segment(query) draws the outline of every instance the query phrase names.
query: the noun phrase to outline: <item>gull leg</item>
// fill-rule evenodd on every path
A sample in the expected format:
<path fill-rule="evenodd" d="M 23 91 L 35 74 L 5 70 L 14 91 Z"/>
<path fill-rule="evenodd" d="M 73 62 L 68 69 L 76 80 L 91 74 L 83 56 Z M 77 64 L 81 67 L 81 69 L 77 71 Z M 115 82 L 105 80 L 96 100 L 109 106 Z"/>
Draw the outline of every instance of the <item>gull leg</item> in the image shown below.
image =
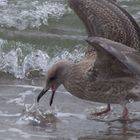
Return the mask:
<path fill-rule="evenodd" d="M 126 106 L 127 102 L 122 102 L 121 104 L 123 108 L 123 110 L 122 115 L 120 119 L 123 121 L 128 121 L 129 119 L 129 115 L 128 110 Z"/>
<path fill-rule="evenodd" d="M 124 120 L 128 120 L 129 119 L 128 110 L 126 106 L 125 105 L 122 113 L 122 117 L 120 117 Z"/>

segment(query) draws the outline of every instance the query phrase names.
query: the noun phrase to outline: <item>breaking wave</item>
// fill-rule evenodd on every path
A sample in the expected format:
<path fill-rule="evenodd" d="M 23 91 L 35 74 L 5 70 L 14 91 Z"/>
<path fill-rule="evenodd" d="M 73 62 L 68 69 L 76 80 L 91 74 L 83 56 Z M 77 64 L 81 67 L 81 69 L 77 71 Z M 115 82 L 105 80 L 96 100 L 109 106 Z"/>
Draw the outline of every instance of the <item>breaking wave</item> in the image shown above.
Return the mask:
<path fill-rule="evenodd" d="M 9 1 L 7 0 L 0 0 L 0 23 L 1 27 L 13 27 L 20 30 L 25 30 L 23 29 L 38 27 L 42 25 L 48 25 L 48 19 L 50 18 L 54 18 L 58 19 L 64 15 L 66 13 L 67 9 L 66 5 L 64 2 L 60 1 L 61 2 L 56 1 L 52 1 L 48 0 L 49 1 L 41 0 L 42 1 L 37 0 L 31 1 L 33 0 L 16 0 L 18 1 L 13 0 Z"/>
<path fill-rule="evenodd" d="M 19 43 L 15 45 L 19 45 L 18 46 L 8 51 L 7 50 L 5 51 L 4 43 L 7 44 L 7 42 L 1 40 L 0 54 L 0 71 L 3 72 L 8 73 L 13 75 L 17 78 L 24 79 L 22 78 L 29 77 L 27 78 L 37 77 L 41 75 L 45 75 L 46 72 L 49 66 L 58 61 L 64 59 L 69 59 L 73 61 L 77 61 L 79 59 L 83 56 L 82 49 L 79 47 L 70 52 L 67 50 L 66 49 L 56 53 L 56 54 L 52 56 L 48 53 L 45 51 L 44 51 L 37 49 L 32 49 L 31 46 L 29 47 L 30 44 L 25 44 Z"/>

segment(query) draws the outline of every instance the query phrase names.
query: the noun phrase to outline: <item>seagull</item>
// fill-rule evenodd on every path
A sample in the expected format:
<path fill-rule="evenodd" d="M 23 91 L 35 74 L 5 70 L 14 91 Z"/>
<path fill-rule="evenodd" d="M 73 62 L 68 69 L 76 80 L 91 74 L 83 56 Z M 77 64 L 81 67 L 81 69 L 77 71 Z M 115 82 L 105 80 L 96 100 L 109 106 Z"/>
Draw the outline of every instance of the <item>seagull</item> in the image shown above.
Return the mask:
<path fill-rule="evenodd" d="M 96 52 L 95 58 L 84 59 L 81 61 L 76 63 L 69 61 L 61 61 L 57 63 L 50 67 L 47 73 L 46 83 L 44 88 L 39 95 L 37 99 L 38 103 L 40 99 L 50 88 L 52 90 L 52 94 L 50 102 L 50 106 L 52 104 L 56 90 L 62 84 L 68 92 L 75 96 L 85 100 L 96 102 L 105 103 L 108 105 L 107 109 L 101 112 L 97 112 L 96 115 L 100 115 L 106 113 L 110 110 L 110 104 L 119 104 L 123 106 L 123 112 L 122 119 L 127 120 L 128 118 L 128 110 L 126 104 L 132 101 L 140 101 L 140 81 L 138 75 L 140 76 L 140 53 L 136 50 L 120 43 L 109 40 L 104 38 L 96 37 L 87 38 L 87 42 L 92 46 L 93 46 Z"/>
<path fill-rule="evenodd" d="M 122 119 L 127 120 L 129 117 L 128 108 L 127 110 L 126 104 L 133 100 L 134 101 L 140 101 L 140 96 L 139 87 L 140 81 L 138 77 L 140 76 L 140 55 L 139 51 L 140 41 L 140 31 L 139 27 L 134 19 L 122 8 L 118 6 L 115 0 L 69 0 L 69 5 L 75 12 L 83 22 L 85 26 L 87 31 L 88 37 L 87 41 L 89 45 L 91 50 L 87 49 L 87 54 L 91 54 L 89 58 L 87 55 L 79 62 L 73 62 L 66 60 L 61 61 L 57 63 L 50 67 L 47 73 L 46 85 L 37 98 L 37 103 L 40 99 L 50 88 L 52 90 L 52 94 L 50 102 L 50 105 L 52 105 L 55 93 L 57 89 L 60 85 L 63 85 L 67 91 L 73 95 L 82 99 L 91 101 L 95 102 L 106 103 L 108 107 L 103 111 L 97 112 L 93 115 L 101 115 L 110 111 L 110 104 L 119 104 L 123 106 Z"/>

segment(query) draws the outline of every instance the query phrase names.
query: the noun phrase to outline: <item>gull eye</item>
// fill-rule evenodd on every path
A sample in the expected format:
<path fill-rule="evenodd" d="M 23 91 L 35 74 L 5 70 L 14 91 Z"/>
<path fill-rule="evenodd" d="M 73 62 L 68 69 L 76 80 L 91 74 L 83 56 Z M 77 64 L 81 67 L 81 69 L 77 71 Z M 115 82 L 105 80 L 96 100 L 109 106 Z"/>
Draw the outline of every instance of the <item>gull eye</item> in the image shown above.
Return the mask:
<path fill-rule="evenodd" d="M 56 79 L 55 75 L 54 77 L 50 77 L 50 81 L 52 81 L 56 80 Z"/>

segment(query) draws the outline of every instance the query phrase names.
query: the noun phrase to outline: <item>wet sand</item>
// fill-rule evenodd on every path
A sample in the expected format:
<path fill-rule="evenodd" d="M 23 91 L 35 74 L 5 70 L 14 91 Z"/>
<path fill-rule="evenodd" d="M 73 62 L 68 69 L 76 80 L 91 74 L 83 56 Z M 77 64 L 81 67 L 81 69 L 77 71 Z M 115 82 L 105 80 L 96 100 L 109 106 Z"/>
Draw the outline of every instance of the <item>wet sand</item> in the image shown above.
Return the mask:
<path fill-rule="evenodd" d="M 96 110 L 99 110 L 105 107 L 107 105 L 97 103 L 93 103 L 81 100 L 67 93 L 63 87 L 60 87 L 57 92 L 52 107 L 49 106 L 49 100 L 51 93 L 50 91 L 45 97 L 41 99 L 40 104 L 35 103 L 37 95 L 41 91 L 42 87 L 38 84 L 40 86 L 34 86 L 30 85 L 28 81 L 9 80 L 3 79 L 2 81 L 1 79 L 0 90 L 0 140 L 47 140 L 140 140 L 140 103 L 132 103 L 128 105 L 131 121 L 127 122 L 127 123 L 119 121 L 119 117 L 121 116 L 122 108 L 118 105 L 113 105 L 111 113 L 106 115 L 99 118 L 89 118 L 90 114 Z"/>

